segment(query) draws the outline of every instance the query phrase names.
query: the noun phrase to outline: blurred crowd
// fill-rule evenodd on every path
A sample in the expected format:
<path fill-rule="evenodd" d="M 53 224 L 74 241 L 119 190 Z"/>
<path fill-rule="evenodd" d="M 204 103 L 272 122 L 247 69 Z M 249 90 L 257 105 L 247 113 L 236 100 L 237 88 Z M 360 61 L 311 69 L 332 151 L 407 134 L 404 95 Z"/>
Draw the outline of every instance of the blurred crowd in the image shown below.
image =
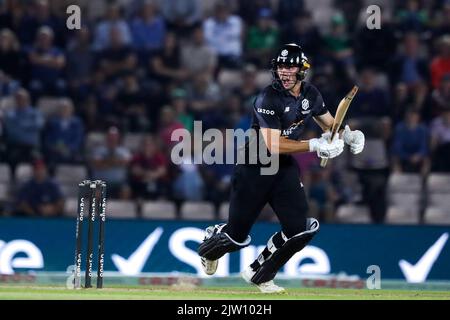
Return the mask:
<path fill-rule="evenodd" d="M 194 120 L 202 121 L 203 129 L 250 128 L 252 103 L 259 90 L 270 83 L 270 59 L 280 44 L 294 42 L 302 46 L 312 65 L 308 80 L 318 88 L 333 115 L 340 100 L 355 83 L 360 89 L 349 111 L 348 122 L 353 129 L 360 128 L 366 135 L 366 150 L 359 156 L 346 155 L 322 170 L 314 153 L 297 155 L 313 213 L 323 221 L 332 221 L 338 205 L 356 201 L 369 205 L 373 222 L 382 222 L 385 216 L 387 181 L 391 172 L 412 172 L 426 177 L 430 172 L 450 172 L 450 0 L 363 1 L 359 0 L 310 1 L 306 0 L 161 0 L 75 1 L 81 8 L 82 30 L 68 30 L 66 8 L 74 1 L 26 0 L 0 0 L 0 162 L 8 164 L 14 180 L 16 167 L 21 163 L 33 163 L 34 175 L 30 181 L 15 186 L 8 199 L 1 204 L 14 214 L 37 215 L 61 215 L 65 195 L 52 175 L 60 164 L 84 165 L 91 178 L 107 181 L 109 198 L 144 200 L 168 199 L 177 203 L 206 200 L 218 205 L 228 200 L 233 165 L 194 164 L 193 158 L 202 154 L 199 149 L 180 166 L 170 162 L 171 133 L 178 128 L 193 130 Z M 371 30 L 366 27 L 366 7 L 377 3 L 381 9 L 381 28 Z M 362 188 L 358 198 L 347 177 L 348 172 L 356 175 Z M 137 147 L 132 149 L 123 138 L 129 134 L 140 138 Z M 318 127 L 312 124 L 303 136 L 309 138 L 319 135 Z M 94 140 L 100 133 L 104 139 Z"/>

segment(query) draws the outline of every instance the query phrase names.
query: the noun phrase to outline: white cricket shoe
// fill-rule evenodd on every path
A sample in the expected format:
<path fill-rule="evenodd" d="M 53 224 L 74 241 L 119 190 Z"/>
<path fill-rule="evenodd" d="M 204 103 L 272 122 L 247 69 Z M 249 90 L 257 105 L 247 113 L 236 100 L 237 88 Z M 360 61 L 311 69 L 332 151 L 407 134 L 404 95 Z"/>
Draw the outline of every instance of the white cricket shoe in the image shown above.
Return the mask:
<path fill-rule="evenodd" d="M 203 257 L 201 257 L 202 268 L 207 275 L 212 275 L 216 272 L 218 265 L 219 260 L 209 260 Z M 218 231 L 220 226 L 216 225 L 217 226 L 209 226 L 205 231 L 205 236 L 204 240 L 211 238 L 214 233 Z"/>
<path fill-rule="evenodd" d="M 248 283 L 254 285 L 258 287 L 262 293 L 285 293 L 285 289 L 279 286 L 275 285 L 276 284 L 272 280 L 260 284 L 256 284 L 251 281 L 251 279 L 255 273 L 249 265 L 241 274 L 242 278 Z"/>
<path fill-rule="evenodd" d="M 201 257 L 201 261 L 204 272 L 208 275 L 212 275 L 216 272 L 218 265 L 218 260 L 209 260 L 203 257 Z"/>

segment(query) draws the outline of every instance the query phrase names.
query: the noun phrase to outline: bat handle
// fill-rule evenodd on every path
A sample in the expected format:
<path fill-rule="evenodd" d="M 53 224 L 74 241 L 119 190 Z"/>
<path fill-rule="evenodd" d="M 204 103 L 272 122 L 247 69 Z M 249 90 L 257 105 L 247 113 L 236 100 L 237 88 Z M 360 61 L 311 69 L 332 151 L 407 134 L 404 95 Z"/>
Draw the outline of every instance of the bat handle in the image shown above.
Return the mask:
<path fill-rule="evenodd" d="M 328 161 L 328 159 L 324 158 L 322 158 L 320 164 L 320 165 L 322 168 L 326 166 Z"/>

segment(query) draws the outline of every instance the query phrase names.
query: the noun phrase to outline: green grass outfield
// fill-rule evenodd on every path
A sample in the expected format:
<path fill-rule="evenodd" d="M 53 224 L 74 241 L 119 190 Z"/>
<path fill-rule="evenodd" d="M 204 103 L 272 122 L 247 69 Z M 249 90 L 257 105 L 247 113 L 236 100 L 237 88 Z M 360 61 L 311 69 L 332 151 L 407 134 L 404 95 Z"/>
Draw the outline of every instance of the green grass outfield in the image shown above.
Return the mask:
<path fill-rule="evenodd" d="M 178 300 L 208 300 L 212 299 L 229 300 L 243 300 L 248 299 L 257 300 L 261 299 L 302 300 L 421 300 L 450 300 L 450 291 L 386 290 L 346 289 L 335 289 L 323 288 L 317 289 L 305 288 L 287 289 L 286 294 L 263 294 L 258 292 L 257 288 L 249 287 L 206 288 L 202 287 L 188 288 L 170 287 L 166 286 L 162 287 L 118 287 L 99 289 L 82 289 L 76 290 L 59 287 L 15 286 L 0 286 L 0 299 L 17 300 L 82 300 L 86 299 L 125 300 L 163 299 Z"/>

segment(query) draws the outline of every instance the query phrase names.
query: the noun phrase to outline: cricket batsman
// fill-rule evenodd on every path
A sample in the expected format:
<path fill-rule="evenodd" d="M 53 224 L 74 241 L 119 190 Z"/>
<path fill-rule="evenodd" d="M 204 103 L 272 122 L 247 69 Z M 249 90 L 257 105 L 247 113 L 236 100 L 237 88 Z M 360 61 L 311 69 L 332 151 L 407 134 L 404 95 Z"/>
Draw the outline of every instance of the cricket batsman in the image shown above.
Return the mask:
<path fill-rule="evenodd" d="M 332 159 L 343 153 L 344 143 L 350 146 L 350 150 L 354 155 L 359 153 L 364 149 L 365 138 L 363 133 L 357 130 L 352 131 L 347 125 L 341 135 L 337 134 L 330 140 L 330 130 L 335 120 L 328 110 L 318 89 L 304 80 L 310 67 L 309 61 L 299 45 L 291 43 L 283 46 L 272 61 L 272 69 L 273 79 L 272 84 L 263 89 L 254 102 L 252 128 L 258 131 L 258 136 L 263 137 L 268 153 L 276 153 L 279 157 L 279 167 L 276 173 L 271 175 L 261 175 L 261 164 L 237 164 L 233 173 L 228 222 L 222 224 L 210 226 L 206 229 L 204 241 L 200 245 L 198 250 L 205 273 L 211 275 L 216 272 L 219 259 L 227 253 L 239 250 L 249 245 L 251 240 L 249 233 L 258 216 L 265 205 L 269 202 L 280 222 L 282 229 L 268 239 L 267 245 L 254 262 L 241 273 L 246 282 L 256 285 L 263 293 L 279 293 L 285 290 L 274 284 L 273 280 L 278 272 L 293 255 L 303 249 L 319 231 L 319 222 L 313 218 L 307 218 L 308 206 L 303 185 L 300 180 L 299 169 L 291 154 L 301 152 L 316 152 L 321 159 Z M 308 140 L 299 140 L 307 121 L 315 120 L 324 132 L 321 137 Z"/>

